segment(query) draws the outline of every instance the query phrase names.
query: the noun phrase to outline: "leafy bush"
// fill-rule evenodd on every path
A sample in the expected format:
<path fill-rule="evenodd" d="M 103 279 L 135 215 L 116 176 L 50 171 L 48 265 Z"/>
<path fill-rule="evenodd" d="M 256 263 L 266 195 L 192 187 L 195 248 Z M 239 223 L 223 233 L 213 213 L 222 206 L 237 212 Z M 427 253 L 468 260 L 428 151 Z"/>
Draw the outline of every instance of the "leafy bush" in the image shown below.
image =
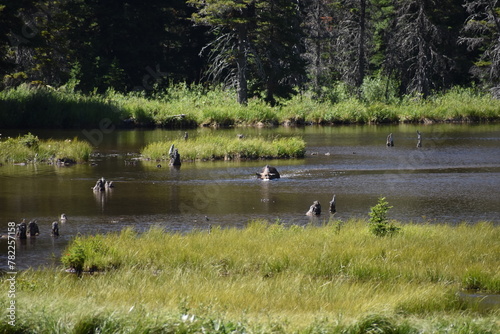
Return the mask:
<path fill-rule="evenodd" d="M 373 206 L 369 214 L 370 217 L 369 222 L 370 230 L 374 235 L 382 237 L 388 235 L 392 235 L 398 232 L 401 229 L 392 223 L 388 221 L 387 216 L 388 211 L 392 208 L 387 201 L 385 197 L 381 197 L 378 201 L 377 205 Z"/>
<path fill-rule="evenodd" d="M 66 267 L 70 268 L 74 270 L 78 273 L 82 272 L 86 257 L 83 245 L 80 242 L 76 241 L 67 250 L 65 254 L 61 259 L 62 264 Z"/>

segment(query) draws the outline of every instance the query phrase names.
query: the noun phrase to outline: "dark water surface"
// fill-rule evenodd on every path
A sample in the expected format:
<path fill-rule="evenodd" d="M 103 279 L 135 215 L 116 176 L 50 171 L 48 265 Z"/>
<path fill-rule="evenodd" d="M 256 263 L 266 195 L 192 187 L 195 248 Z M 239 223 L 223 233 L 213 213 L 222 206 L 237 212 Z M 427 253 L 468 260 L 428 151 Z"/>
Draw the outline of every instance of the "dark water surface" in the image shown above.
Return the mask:
<path fill-rule="evenodd" d="M 323 214 L 312 221 L 320 223 L 329 219 L 328 204 L 334 193 L 337 199 L 336 218 L 367 217 L 370 207 L 376 204 L 378 197 L 385 196 L 393 207 L 388 216 L 407 222 L 436 222 L 451 223 L 487 221 L 500 222 L 500 124 L 470 125 L 441 124 L 436 125 L 351 126 L 258 129 L 244 128 L 222 130 L 196 129 L 188 131 L 191 138 L 203 132 L 214 132 L 218 135 L 236 136 L 239 132 L 247 136 L 302 136 L 307 144 L 306 158 L 297 160 L 206 162 L 183 163 L 180 169 L 170 169 L 165 161 L 157 168 L 158 162 L 137 160 L 140 149 L 150 142 L 183 137 L 184 130 L 117 130 L 100 136 L 96 131 L 91 138 L 97 153 L 90 163 L 67 167 L 40 165 L 5 165 L 0 168 L 0 219 L 3 233 L 7 233 L 7 222 L 37 219 L 42 234 L 35 239 L 17 243 L 16 262 L 18 269 L 53 263 L 74 235 L 117 231 L 128 225 L 142 230 L 152 225 L 160 225 L 171 231 L 187 231 L 193 229 L 207 229 L 209 225 L 244 226 L 249 220 L 260 218 L 304 225 L 313 220 L 304 214 L 315 199 L 323 205 Z M 88 139 L 82 131 L 33 131 L 40 138 L 66 139 L 76 137 Z M 255 175 L 266 164 L 277 166 L 282 179 L 265 182 L 256 179 Z M 115 189 L 105 194 L 94 194 L 91 188 L 100 176 L 114 181 Z M 62 212 L 68 216 L 68 221 L 60 226 L 61 236 L 55 239 L 50 236 L 50 225 Z M 7 240 L 0 239 L 2 269 L 6 265 Z M 416 129 L 423 134 L 423 148 L 416 148 Z M 385 147 L 386 136 L 393 132 L 395 147 Z M 3 130 L 2 137 L 19 135 L 28 132 Z"/>

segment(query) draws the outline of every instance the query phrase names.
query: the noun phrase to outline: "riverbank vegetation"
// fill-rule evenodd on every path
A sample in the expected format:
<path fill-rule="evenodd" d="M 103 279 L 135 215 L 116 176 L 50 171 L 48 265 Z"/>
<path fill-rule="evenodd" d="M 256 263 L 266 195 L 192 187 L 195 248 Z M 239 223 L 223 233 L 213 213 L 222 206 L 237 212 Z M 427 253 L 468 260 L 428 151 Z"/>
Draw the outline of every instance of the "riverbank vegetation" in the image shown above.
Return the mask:
<path fill-rule="evenodd" d="M 480 122 L 500 120 L 500 100 L 473 89 L 455 88 L 444 94 L 437 94 L 426 99 L 418 98 L 407 98 L 399 100 L 386 100 L 381 93 L 377 95 L 372 86 L 359 98 L 332 89 L 331 98 L 319 101 L 306 92 L 272 106 L 259 99 L 250 99 L 246 106 L 236 103 L 234 91 L 215 87 L 208 89 L 198 86 L 177 85 L 149 97 L 139 93 L 120 93 L 110 90 L 104 94 L 88 95 L 70 91 L 24 86 L 0 92 L 0 125 L 4 128 L 101 128 L 104 120 L 107 126 L 120 127 L 153 127 L 184 128 L 202 126 L 224 127 L 237 126 L 260 126 L 320 124 L 328 125 L 335 124 L 419 123 L 448 122 Z"/>
<path fill-rule="evenodd" d="M 241 136 L 229 138 L 230 137 L 214 134 L 198 136 L 184 140 L 176 140 L 172 142 L 157 142 L 149 144 L 143 149 L 141 153 L 144 158 L 155 160 L 170 160 L 168 153 L 172 144 L 177 148 L 181 156 L 181 160 L 195 161 L 196 160 L 213 160 L 254 159 L 301 158 L 305 157 L 305 141 L 297 137 L 271 138 L 265 138 L 261 137 L 249 138 Z"/>
<path fill-rule="evenodd" d="M 485 309 L 461 299 L 458 293 L 467 290 L 500 293 L 499 258 L 500 228 L 490 223 L 462 224 L 454 226 L 439 224 L 397 224 L 402 230 L 390 236 L 377 236 L 370 231 L 368 220 L 352 219 L 347 221 L 331 221 L 323 225 L 296 226 L 280 222 L 252 221 L 244 229 L 205 228 L 182 234 L 165 232 L 162 227 L 154 227 L 141 233 L 129 228 L 118 233 L 76 237 L 63 253 L 62 264 L 83 273 L 77 275 L 50 268 L 20 272 L 16 278 L 16 305 L 19 316 L 18 326 L 27 332 L 104 333 L 126 332 L 137 333 L 207 332 L 212 333 L 244 332 L 265 333 L 366 333 L 370 332 L 391 333 L 496 333 L 499 329 L 498 308 Z M 7 296 L 1 296 L 1 306 L 7 308 Z"/>
<path fill-rule="evenodd" d="M 41 140 L 35 135 L 30 133 L 16 138 L 7 138 L 4 140 L 0 140 L 0 162 L 11 163 L 46 163 L 61 164 L 83 162 L 88 161 L 93 149 L 86 141 L 81 141 L 76 138 L 64 140 Z"/>

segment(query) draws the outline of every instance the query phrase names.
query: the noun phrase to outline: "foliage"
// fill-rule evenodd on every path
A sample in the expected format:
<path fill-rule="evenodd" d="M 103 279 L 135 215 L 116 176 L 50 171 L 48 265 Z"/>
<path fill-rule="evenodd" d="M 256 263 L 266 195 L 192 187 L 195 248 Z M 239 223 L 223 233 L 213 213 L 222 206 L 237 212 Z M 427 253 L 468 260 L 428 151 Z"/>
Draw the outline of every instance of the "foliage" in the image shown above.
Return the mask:
<path fill-rule="evenodd" d="M 472 86 L 478 80 L 480 88 L 497 95 L 498 89 L 498 54 L 500 49 L 498 39 L 498 1 L 469 0 L 463 5 L 455 1 L 433 1 L 407 0 L 394 3 L 387 0 L 330 2 L 311 0 L 298 2 L 253 0 L 227 1 L 176 0 L 170 1 L 152 0 L 146 4 L 138 2 L 98 2 L 53 0 L 49 1 L 12 1 L 0 8 L 0 60 L 1 88 L 11 88 L 23 84 L 55 87 L 88 94 L 105 92 L 109 89 L 124 93 L 141 92 L 147 97 L 181 82 L 207 84 L 222 83 L 238 92 L 232 96 L 244 104 L 256 96 L 272 105 L 310 87 L 315 98 L 330 99 L 331 87 L 340 82 L 358 95 L 365 79 L 383 75 L 395 81 L 399 99 L 408 94 L 421 94 L 426 97 L 458 85 Z"/>
<path fill-rule="evenodd" d="M 56 141 L 58 140 L 41 140 L 35 135 L 30 133 L 16 138 L 8 138 L 4 141 L 0 141 L 0 161 L 12 163 L 20 162 L 47 163 L 56 163 L 58 160 L 66 162 L 83 162 L 88 160 L 93 149 L 86 141 L 79 141 L 76 137 L 72 140 Z"/>
<path fill-rule="evenodd" d="M 500 99 L 500 15 L 500 4 L 498 1 L 480 0 L 470 0 L 465 2 L 464 6 L 467 11 L 468 17 L 463 27 L 464 33 L 459 39 L 459 42 L 474 50 L 480 50 L 479 59 L 475 60 L 474 64 L 471 70 L 473 74 L 485 88 L 490 88 L 494 96 Z"/>
<path fill-rule="evenodd" d="M 387 215 L 388 211 L 392 208 L 386 200 L 385 197 L 380 197 L 378 202 L 375 206 L 371 207 L 369 215 L 370 217 L 369 221 L 370 231 L 375 235 L 380 237 L 385 236 L 391 236 L 399 231 L 400 229 L 387 219 Z"/>
<path fill-rule="evenodd" d="M 26 86 L 0 92 L 0 124 L 6 128 L 101 128 L 103 120 L 112 127 L 149 126 L 172 127 L 221 126 L 299 124 L 335 124 L 401 122 L 441 122 L 446 121 L 463 122 L 494 121 L 500 119 L 500 100 L 493 99 L 490 94 L 484 94 L 475 89 L 456 87 L 442 94 L 436 94 L 425 100 L 407 97 L 401 101 L 392 99 L 376 102 L 381 93 L 381 81 L 371 83 L 368 79 L 363 95 L 375 97 L 369 101 L 350 96 L 340 84 L 333 88 L 331 92 L 326 94 L 336 101 L 318 101 L 311 93 L 305 92 L 287 100 L 281 99 L 275 107 L 270 106 L 260 99 L 250 99 L 247 106 L 240 106 L 234 97 L 236 92 L 218 87 L 205 88 L 199 85 L 179 84 L 149 97 L 137 92 L 125 94 L 109 89 L 104 95 L 85 95 L 62 89 L 35 88 Z M 372 85 L 379 88 L 371 89 Z"/>
<path fill-rule="evenodd" d="M 83 269 L 86 258 L 85 250 L 78 240 L 73 240 L 73 247 L 61 258 L 61 262 L 65 267 L 70 268 L 74 270 L 80 274 L 83 270 Z"/>

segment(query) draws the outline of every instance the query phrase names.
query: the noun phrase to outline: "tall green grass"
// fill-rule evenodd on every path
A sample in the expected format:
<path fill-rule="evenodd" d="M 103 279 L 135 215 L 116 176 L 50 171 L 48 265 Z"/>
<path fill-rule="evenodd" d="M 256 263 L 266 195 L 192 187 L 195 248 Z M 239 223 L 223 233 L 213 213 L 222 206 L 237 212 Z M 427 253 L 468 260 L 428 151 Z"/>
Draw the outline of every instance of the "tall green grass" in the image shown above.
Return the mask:
<path fill-rule="evenodd" d="M 319 101 L 306 92 L 298 95 L 289 100 L 283 100 L 273 108 L 260 99 L 255 98 L 250 100 L 247 106 L 242 106 L 237 103 L 234 91 L 214 87 L 207 89 L 200 86 L 180 84 L 163 91 L 148 95 L 142 92 L 120 93 L 111 90 L 101 95 L 94 94 L 88 95 L 61 89 L 22 86 L 0 92 L 0 128 L 69 128 L 99 127 L 100 122 L 105 118 L 111 120 L 115 126 L 150 126 L 173 127 L 262 125 L 295 124 L 359 124 L 401 122 L 464 122 L 495 121 L 500 119 L 500 101 L 487 94 L 478 92 L 473 89 L 456 87 L 445 93 L 437 94 L 426 99 L 415 97 L 405 97 L 399 100 L 393 97 L 389 99 L 377 98 L 378 90 L 359 98 L 346 95 L 331 101 L 327 100 Z"/>
<path fill-rule="evenodd" d="M 176 140 L 172 142 L 157 142 L 149 144 L 141 151 L 144 158 L 158 160 L 169 160 L 168 153 L 172 144 L 178 149 L 182 160 L 227 159 L 248 159 L 271 158 L 303 158 L 305 154 L 305 143 L 303 139 L 295 137 L 275 138 L 266 139 L 261 137 L 249 138 L 240 138 L 211 134 L 199 136 L 185 140 Z"/>
<path fill-rule="evenodd" d="M 383 281 L 408 284 L 447 284 L 469 288 L 468 283 L 473 278 L 474 288 L 500 293 L 500 260 L 498 256 L 500 249 L 500 229 L 488 223 L 480 223 L 470 226 L 465 224 L 455 227 L 444 225 L 406 225 L 400 233 L 389 238 L 373 238 L 365 221 L 334 222 L 322 227 L 304 227 L 292 226 L 288 229 L 282 225 L 256 221 L 244 229 L 214 229 L 209 235 L 204 231 L 191 233 L 187 235 L 164 233 L 158 228 L 154 228 L 141 235 L 128 228 L 119 234 L 78 237 L 66 254 L 72 254 L 72 247 L 84 249 L 84 268 L 103 270 L 111 268 L 136 267 L 170 271 L 179 269 L 205 272 L 206 277 L 216 277 L 222 274 L 229 276 L 255 276 L 259 278 L 294 275 L 323 280 L 339 279 L 350 282 Z M 126 245 L 135 244 L 133 250 Z"/>
<path fill-rule="evenodd" d="M 488 223 L 453 225 L 404 225 L 401 232 L 389 238 L 378 238 L 370 232 L 366 220 L 350 220 L 346 222 L 333 221 L 323 226 L 288 226 L 260 221 L 251 222 L 245 229 L 231 228 L 193 231 L 185 234 L 168 233 L 158 226 L 140 234 L 129 227 L 119 233 L 76 237 L 63 254 L 62 261 L 65 265 L 75 265 L 70 260 L 80 259 L 83 270 L 94 270 L 94 274 L 73 275 L 58 269 L 29 270 L 18 274 L 16 280 L 18 312 L 21 326 L 54 332 L 75 333 L 91 332 L 97 328 L 103 333 L 129 332 L 133 333 L 168 332 L 197 333 L 201 332 L 222 333 L 234 332 L 279 333 L 301 332 L 310 333 L 415 333 L 420 332 L 449 333 L 452 327 L 454 333 L 494 333 L 499 330 L 498 310 L 483 311 L 465 306 L 456 295 L 459 290 L 471 288 L 469 284 L 472 277 L 482 291 L 500 292 L 499 227 Z M 0 296 L 0 306 L 4 307 L 8 301 L 6 296 Z"/>
<path fill-rule="evenodd" d="M 52 88 L 39 88 L 24 85 L 11 89 L 0 92 L 0 128 L 78 128 L 99 127 L 100 122 L 105 118 L 116 124 L 126 116 L 115 106 L 113 102 L 105 98 L 105 96 L 93 95 L 89 96 L 78 93 L 62 91 L 56 90 Z"/>
<path fill-rule="evenodd" d="M 13 163 L 35 163 L 39 162 L 54 163 L 58 161 L 73 162 L 83 162 L 88 160 L 93 149 L 88 142 L 80 141 L 77 138 L 64 140 L 39 140 L 38 137 L 28 132 L 28 134 L 14 138 L 8 138 L 4 141 L 0 141 L 0 162 Z"/>

